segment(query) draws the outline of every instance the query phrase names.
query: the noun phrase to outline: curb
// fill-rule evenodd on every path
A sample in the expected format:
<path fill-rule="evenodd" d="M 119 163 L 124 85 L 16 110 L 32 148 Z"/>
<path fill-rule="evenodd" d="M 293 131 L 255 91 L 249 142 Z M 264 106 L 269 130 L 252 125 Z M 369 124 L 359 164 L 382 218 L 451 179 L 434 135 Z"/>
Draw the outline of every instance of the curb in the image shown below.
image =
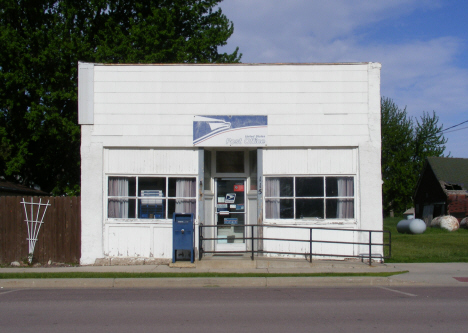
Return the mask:
<path fill-rule="evenodd" d="M 245 288 L 259 288 L 300 287 L 341 287 L 398 286 L 422 286 L 427 284 L 410 281 L 401 281 L 395 280 L 390 277 L 247 277 L 243 278 L 121 278 L 59 279 L 10 279 L 0 280 L 0 288 L 11 289 L 53 289 L 108 288 L 129 289 L 136 288 Z"/>
<path fill-rule="evenodd" d="M 17 288 L 33 288 L 37 289 L 60 288 L 112 288 L 114 283 L 114 279 L 110 278 L 91 278 L 89 279 L 8 279 L 0 280 L 0 288 L 14 289 Z"/>

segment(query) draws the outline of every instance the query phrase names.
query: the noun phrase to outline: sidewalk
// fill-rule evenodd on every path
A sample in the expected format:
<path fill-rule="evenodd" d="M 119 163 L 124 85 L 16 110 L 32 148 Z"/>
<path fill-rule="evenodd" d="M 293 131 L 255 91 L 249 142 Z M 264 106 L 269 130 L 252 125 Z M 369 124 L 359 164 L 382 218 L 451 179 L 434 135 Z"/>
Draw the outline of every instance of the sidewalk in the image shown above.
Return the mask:
<path fill-rule="evenodd" d="M 54 268 L 0 268 L 0 273 L 27 272 L 168 272 L 176 273 L 181 272 L 262 273 L 336 273 L 387 272 L 410 271 L 406 273 L 387 277 L 253 277 L 197 278 L 127 278 L 45 279 L 8 279 L 0 280 L 0 288 L 137 288 L 242 287 L 322 287 L 385 286 L 389 287 L 404 286 L 468 286 L 468 263 L 448 263 L 386 264 L 374 263 L 370 266 L 360 261 L 325 261 L 317 260 L 310 263 L 306 260 L 272 259 L 256 258 L 253 262 L 250 258 L 228 257 L 206 258 L 193 264 L 189 262 L 178 262 L 168 265 L 101 266 L 60 267 Z"/>

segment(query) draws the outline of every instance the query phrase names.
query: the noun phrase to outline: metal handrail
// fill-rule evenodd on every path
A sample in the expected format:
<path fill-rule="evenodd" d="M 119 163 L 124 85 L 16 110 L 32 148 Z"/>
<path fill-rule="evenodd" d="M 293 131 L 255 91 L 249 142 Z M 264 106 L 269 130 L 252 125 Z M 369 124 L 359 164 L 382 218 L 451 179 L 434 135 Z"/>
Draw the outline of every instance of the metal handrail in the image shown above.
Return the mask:
<path fill-rule="evenodd" d="M 372 259 L 376 255 L 372 256 L 372 246 L 382 246 L 384 251 L 384 255 L 380 256 L 381 260 L 391 258 L 391 232 L 386 230 L 349 229 L 321 227 L 299 226 L 272 225 L 266 224 L 237 225 L 237 227 L 244 226 L 244 235 L 241 239 L 245 241 L 251 240 L 251 250 L 239 251 L 208 251 L 204 250 L 203 243 L 206 241 L 218 240 L 220 238 L 209 238 L 203 236 L 203 229 L 210 228 L 218 228 L 218 225 L 207 225 L 199 224 L 199 260 L 202 260 L 203 253 L 235 254 L 250 253 L 252 261 L 254 258 L 254 253 L 265 253 L 286 254 L 297 255 L 304 255 L 309 256 L 309 261 L 312 262 L 312 256 L 356 258 L 361 258 L 363 261 L 365 257 L 369 259 L 369 265 L 371 265 Z M 348 255 L 313 253 L 313 243 L 322 243 L 360 245 L 369 245 L 369 254 Z M 347 242 L 343 241 L 313 240 L 313 230 L 320 230 L 354 232 L 368 233 L 369 242 Z M 255 250 L 254 240 L 269 241 L 307 242 L 309 242 L 309 252 L 295 252 L 273 251 Z M 303 229 L 309 230 L 309 239 L 294 239 L 262 237 L 254 237 L 254 228 L 266 228 L 272 228 Z M 388 243 L 372 243 L 372 233 L 381 233 L 384 240 L 386 233 L 388 236 Z M 251 233 L 250 237 L 246 237 L 246 228 L 251 228 Z M 388 256 L 385 255 L 385 247 L 388 247 Z"/>

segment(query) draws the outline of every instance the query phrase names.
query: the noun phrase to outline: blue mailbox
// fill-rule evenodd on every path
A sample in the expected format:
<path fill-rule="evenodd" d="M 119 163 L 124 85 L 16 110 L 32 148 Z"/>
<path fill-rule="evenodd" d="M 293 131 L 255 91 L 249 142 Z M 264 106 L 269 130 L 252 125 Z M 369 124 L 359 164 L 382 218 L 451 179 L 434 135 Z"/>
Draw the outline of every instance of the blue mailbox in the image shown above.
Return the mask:
<path fill-rule="evenodd" d="M 194 218 L 193 214 L 177 213 L 173 213 L 173 255 L 172 260 L 173 264 L 177 259 L 188 259 L 188 253 L 190 253 L 190 259 L 193 264 L 194 260 Z"/>

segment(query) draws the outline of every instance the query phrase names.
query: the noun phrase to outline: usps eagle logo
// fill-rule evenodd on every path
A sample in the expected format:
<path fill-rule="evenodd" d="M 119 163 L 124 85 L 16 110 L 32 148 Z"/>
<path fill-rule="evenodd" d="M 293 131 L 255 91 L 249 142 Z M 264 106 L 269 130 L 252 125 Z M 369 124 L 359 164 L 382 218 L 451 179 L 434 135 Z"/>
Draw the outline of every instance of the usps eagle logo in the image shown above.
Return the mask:
<path fill-rule="evenodd" d="M 253 115 L 218 116 L 215 115 L 211 116 L 194 116 L 193 121 L 193 145 L 198 146 L 262 146 L 266 145 L 267 130 L 268 120 L 267 116 Z"/>

